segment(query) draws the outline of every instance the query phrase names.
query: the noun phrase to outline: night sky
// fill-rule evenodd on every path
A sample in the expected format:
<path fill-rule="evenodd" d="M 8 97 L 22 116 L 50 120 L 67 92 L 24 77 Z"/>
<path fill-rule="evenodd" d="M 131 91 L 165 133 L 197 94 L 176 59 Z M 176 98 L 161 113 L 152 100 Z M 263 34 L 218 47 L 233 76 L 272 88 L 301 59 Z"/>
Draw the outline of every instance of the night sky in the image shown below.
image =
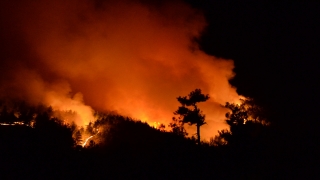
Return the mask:
<path fill-rule="evenodd" d="M 231 82 L 237 89 L 237 93 L 247 96 L 252 97 L 267 109 L 270 119 L 294 129 L 298 131 L 307 131 L 312 132 L 311 128 L 315 128 L 314 125 L 318 119 L 317 114 L 319 91 L 319 76 L 317 72 L 319 71 L 319 59 L 320 3 L 313 1 L 304 2 L 302 1 L 282 1 L 278 2 L 256 1 L 251 2 L 211 1 L 197 1 L 193 6 L 203 9 L 209 24 L 205 32 L 199 41 L 203 50 L 210 54 L 220 57 L 233 59 L 235 63 L 235 70 L 236 76 Z"/>

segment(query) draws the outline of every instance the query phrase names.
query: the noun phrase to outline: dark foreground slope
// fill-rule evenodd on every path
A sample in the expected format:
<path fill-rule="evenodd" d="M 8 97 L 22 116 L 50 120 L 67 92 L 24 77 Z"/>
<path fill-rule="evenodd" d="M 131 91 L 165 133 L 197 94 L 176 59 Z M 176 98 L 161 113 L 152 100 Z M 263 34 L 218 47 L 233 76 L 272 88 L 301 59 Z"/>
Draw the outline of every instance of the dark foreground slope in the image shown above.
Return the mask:
<path fill-rule="evenodd" d="M 226 146 L 214 147 L 204 143 L 200 146 L 195 144 L 195 141 L 171 133 L 163 132 L 150 127 L 146 123 L 137 122 L 120 117 L 109 129 L 99 136 L 106 136 L 101 143 L 86 148 L 74 147 L 67 132 L 62 133 L 64 128 L 56 128 L 57 132 L 41 130 L 24 126 L 0 126 L 0 140 L 1 144 L 0 153 L 0 172 L 1 179 L 117 179 L 261 179 L 296 178 L 313 177 L 312 165 L 307 164 L 302 155 L 289 147 L 282 139 L 275 136 L 275 132 L 270 132 L 267 138 L 257 139 L 248 143 Z"/>

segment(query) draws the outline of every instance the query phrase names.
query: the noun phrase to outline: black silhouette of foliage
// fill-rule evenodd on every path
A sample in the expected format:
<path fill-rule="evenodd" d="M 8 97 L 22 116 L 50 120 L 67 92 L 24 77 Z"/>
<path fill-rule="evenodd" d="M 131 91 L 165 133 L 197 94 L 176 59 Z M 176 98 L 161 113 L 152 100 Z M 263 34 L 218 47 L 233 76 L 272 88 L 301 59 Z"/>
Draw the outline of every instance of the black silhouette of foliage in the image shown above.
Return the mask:
<path fill-rule="evenodd" d="M 173 116 L 172 121 L 169 125 L 170 129 L 171 127 L 171 132 L 178 135 L 179 136 L 180 136 L 184 137 L 188 135 L 188 134 L 185 129 L 183 125 L 183 124 L 182 120 L 178 119 L 174 117 Z"/>
<path fill-rule="evenodd" d="M 43 144 L 47 144 L 46 147 L 51 149 L 60 150 L 71 148 L 75 145 L 74 139 L 72 137 L 73 132 L 73 128 L 68 124 L 65 124 L 62 120 L 58 119 L 53 116 L 53 111 L 51 107 L 47 108 L 43 107 L 40 107 L 41 111 L 37 116 L 35 120 L 35 129 L 38 134 L 39 138 L 39 141 L 43 143 Z"/>
<path fill-rule="evenodd" d="M 80 130 L 77 130 L 74 136 L 75 144 L 77 145 L 81 145 L 83 142 L 82 134 L 81 134 Z"/>
<path fill-rule="evenodd" d="M 25 123 L 23 124 L 31 125 L 32 120 L 34 120 L 36 115 L 36 111 L 35 107 L 31 106 L 29 106 L 24 102 L 17 102 L 14 109 L 19 116 L 18 119 L 18 121 Z"/>
<path fill-rule="evenodd" d="M 228 141 L 226 140 L 230 140 L 232 135 L 230 131 L 226 129 L 222 129 L 224 130 L 219 130 L 218 133 L 220 135 L 215 136 L 215 138 L 210 138 L 210 140 L 209 144 L 213 146 L 222 146 L 227 145 Z"/>
<path fill-rule="evenodd" d="M 197 103 L 206 101 L 209 99 L 209 95 L 202 94 L 201 89 L 195 89 L 194 91 L 190 92 L 188 96 L 184 96 L 182 97 L 180 96 L 176 99 L 180 102 L 181 106 L 177 108 L 179 109 L 173 113 L 176 115 L 179 115 L 179 119 L 177 120 L 179 123 L 182 122 L 182 125 L 187 122 L 190 126 L 195 124 L 197 128 L 197 143 L 200 144 L 200 126 L 204 125 L 206 123 L 205 120 L 205 115 L 200 110 L 197 105 Z"/>
<path fill-rule="evenodd" d="M 247 99 L 245 100 L 241 99 L 241 104 L 231 103 L 227 102 L 224 107 L 228 108 L 231 112 L 226 113 L 226 122 L 229 126 L 231 130 L 224 130 L 218 131 L 219 135 L 214 139 L 213 144 L 218 145 L 226 145 L 226 141 L 229 144 L 247 144 L 251 141 L 265 133 L 265 128 L 269 125 L 266 120 L 263 116 L 263 112 L 262 108 L 255 104 L 252 99 Z"/>
<path fill-rule="evenodd" d="M 166 126 L 162 123 L 158 125 L 160 126 L 157 127 L 157 129 L 163 132 L 165 132 L 165 130 Z"/>
<path fill-rule="evenodd" d="M 0 122 L 12 124 L 17 121 L 17 117 L 15 116 L 13 111 L 7 108 L 7 106 L 4 106 L 1 110 Z"/>
<path fill-rule="evenodd" d="M 56 113 L 52 108 L 44 106 L 26 107 L 18 105 L 1 105 L 0 118 L 2 122 L 9 122 L 8 117 L 16 116 L 14 121 L 34 122 L 34 126 L 16 125 L 0 125 L 0 163 L 3 179 L 43 179 L 43 177 L 50 179 L 98 179 L 102 177 L 107 177 L 113 179 L 239 179 L 284 179 L 279 177 L 284 173 L 286 177 L 295 169 L 291 162 L 300 163 L 306 162 L 297 155 L 298 150 L 294 150 L 286 144 L 287 137 L 271 128 L 264 117 L 262 109 L 250 100 L 242 100 L 241 104 L 226 103 L 225 107 L 230 110 L 226 117 L 230 130 L 221 130 L 216 138 L 212 138 L 209 142 L 203 141 L 199 143 L 195 137 L 187 138 L 183 123 L 204 125 L 205 121 L 194 121 L 202 113 L 193 101 L 204 102 L 208 97 L 198 92 L 180 98 L 181 104 L 177 111 L 179 117 L 174 118 L 170 126 L 174 133 L 163 131 L 160 125 L 158 129 L 140 121 L 113 113 L 94 113 L 98 120 L 83 127 L 78 127 L 74 124 L 67 124 L 61 119 L 55 117 Z M 87 135 L 97 134 L 88 141 L 84 148 L 80 145 L 83 131 Z M 197 94 L 199 98 L 191 98 Z"/>

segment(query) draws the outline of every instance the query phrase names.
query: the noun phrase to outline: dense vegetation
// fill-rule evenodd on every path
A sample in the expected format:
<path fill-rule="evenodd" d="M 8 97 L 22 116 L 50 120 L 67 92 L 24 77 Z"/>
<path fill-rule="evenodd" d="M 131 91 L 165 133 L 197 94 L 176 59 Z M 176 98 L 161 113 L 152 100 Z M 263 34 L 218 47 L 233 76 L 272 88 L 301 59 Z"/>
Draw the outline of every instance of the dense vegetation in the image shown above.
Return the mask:
<path fill-rule="evenodd" d="M 243 101 L 241 105 L 226 103 L 225 107 L 231 110 L 226 115 L 226 122 L 231 129 L 219 131 L 219 135 L 209 141 L 199 143 L 197 138 L 187 137 L 183 126 L 186 121 L 182 118 L 173 120 L 170 125 L 172 129 L 169 133 L 160 128 L 156 129 L 143 122 L 119 115 L 110 113 L 96 113 L 97 121 L 91 123 L 86 127 L 79 128 L 72 124 L 67 124 L 62 120 L 54 117 L 52 108 L 43 106 L 31 107 L 23 103 L 12 103 L 8 106 L 5 102 L 1 106 L 0 123 L 12 124 L 23 121 L 24 125 L 0 125 L 0 155 L 1 171 L 0 176 L 6 179 L 25 179 L 29 178 L 42 179 L 105 179 L 109 178 L 132 179 L 266 179 L 298 177 L 304 169 L 301 166 L 302 160 L 297 151 L 291 149 L 290 145 L 286 144 L 279 130 L 264 120 L 262 110 L 250 100 Z M 85 141 L 81 135 L 85 133 L 95 135 L 84 148 L 80 145 Z"/>

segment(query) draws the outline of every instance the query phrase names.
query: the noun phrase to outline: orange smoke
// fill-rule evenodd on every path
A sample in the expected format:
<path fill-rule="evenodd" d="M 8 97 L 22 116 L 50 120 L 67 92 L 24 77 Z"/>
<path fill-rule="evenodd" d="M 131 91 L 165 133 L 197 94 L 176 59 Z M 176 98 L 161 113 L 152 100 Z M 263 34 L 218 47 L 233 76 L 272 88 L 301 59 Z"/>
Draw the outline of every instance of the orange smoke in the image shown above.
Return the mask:
<path fill-rule="evenodd" d="M 218 130 L 226 127 L 223 121 L 226 110 L 219 105 L 228 102 L 234 102 L 239 99 L 236 89 L 229 84 L 228 80 L 234 76 L 232 60 L 219 59 L 208 55 L 201 51 L 191 39 L 199 37 L 206 24 L 203 15 L 182 2 L 165 2 L 155 5 L 151 3 L 142 3 L 138 1 L 130 1 L 112 2 L 107 1 L 45 0 L 38 1 L 1 1 L 1 39 L 3 43 L 1 52 L 2 56 L 1 69 L 4 75 L 1 79 L 0 94 L 5 97 L 25 100 L 31 103 L 44 103 L 58 110 L 72 110 L 78 112 L 79 116 L 76 121 L 78 125 L 85 125 L 93 119 L 91 107 L 100 111 L 116 111 L 121 114 L 130 116 L 151 123 L 157 122 L 168 124 L 178 106 L 177 96 L 186 95 L 196 88 L 200 88 L 204 93 L 208 93 L 211 97 L 209 101 L 201 106 L 209 124 L 202 127 L 202 137 L 207 138 L 214 136 Z"/>

